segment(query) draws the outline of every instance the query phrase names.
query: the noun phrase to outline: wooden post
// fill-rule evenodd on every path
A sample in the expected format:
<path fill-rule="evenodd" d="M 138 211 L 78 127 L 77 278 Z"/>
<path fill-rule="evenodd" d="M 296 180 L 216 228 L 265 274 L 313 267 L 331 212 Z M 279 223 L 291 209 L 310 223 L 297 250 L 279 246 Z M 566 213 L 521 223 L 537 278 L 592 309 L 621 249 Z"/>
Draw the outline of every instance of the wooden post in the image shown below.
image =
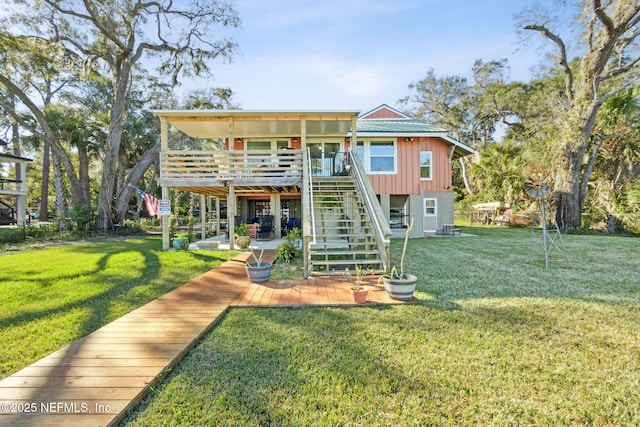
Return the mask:
<path fill-rule="evenodd" d="M 200 196 L 200 206 L 201 228 L 201 240 L 205 240 L 206 239 L 207 229 L 206 231 L 207 210 L 206 197 L 203 193 Z"/>
<path fill-rule="evenodd" d="M 167 251 L 170 247 L 169 226 L 169 216 L 163 215 L 161 220 L 162 224 L 162 249 Z M 165 117 L 160 117 L 161 131 L 161 154 L 168 149 L 168 125 L 167 121 Z M 163 200 L 169 200 L 169 193 L 168 188 L 161 186 L 162 197 Z"/>
<path fill-rule="evenodd" d="M 235 187 L 233 184 L 229 184 L 229 194 L 227 204 L 227 224 L 229 235 L 229 246 L 230 250 L 235 250 L 235 239 L 234 232 L 235 226 L 236 206 Z"/>

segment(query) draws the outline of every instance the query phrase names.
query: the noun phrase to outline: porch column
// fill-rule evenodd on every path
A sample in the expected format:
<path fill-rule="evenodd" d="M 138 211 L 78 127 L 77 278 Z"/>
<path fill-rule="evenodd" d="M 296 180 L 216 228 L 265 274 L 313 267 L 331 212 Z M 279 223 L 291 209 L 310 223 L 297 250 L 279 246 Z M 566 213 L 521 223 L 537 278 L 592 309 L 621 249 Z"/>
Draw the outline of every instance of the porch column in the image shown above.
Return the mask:
<path fill-rule="evenodd" d="M 353 149 L 357 149 L 357 117 L 355 114 L 352 118 L 352 122 L 351 126 L 352 130 L 352 136 L 350 146 L 350 151 Z"/>
<path fill-rule="evenodd" d="M 169 216 L 163 215 L 161 220 L 162 224 L 162 249 L 167 251 L 170 247 L 169 224 Z M 167 121 L 165 117 L 160 117 L 161 137 L 161 154 L 168 149 L 168 125 Z M 169 200 L 169 192 L 167 187 L 161 186 L 161 190 L 162 194 L 161 196 L 162 200 Z"/>
<path fill-rule="evenodd" d="M 229 186 L 229 194 L 227 202 L 227 224 L 229 235 L 229 240 L 230 250 L 235 250 L 235 242 L 234 231 L 235 227 L 236 205 L 235 186 L 230 183 Z"/>
<path fill-rule="evenodd" d="M 309 177 L 310 172 L 308 162 L 307 151 L 306 118 L 301 115 L 301 146 L 302 154 L 303 176 L 303 187 L 301 196 L 302 208 L 301 228 L 303 240 L 303 251 L 304 277 L 308 279 L 310 272 L 310 265 L 308 253 L 312 235 L 312 229 L 313 225 L 311 221 L 311 203 L 308 192 L 310 184 Z"/>
<path fill-rule="evenodd" d="M 272 212 L 271 213 L 274 217 L 274 237 L 279 239 L 282 235 L 281 220 L 281 198 L 280 194 L 274 194 L 270 196 L 270 204 Z"/>
<path fill-rule="evenodd" d="M 205 240 L 206 238 L 207 232 L 206 227 L 208 211 L 207 210 L 206 197 L 203 193 L 200 196 L 200 206 L 201 228 L 201 240 Z"/>
<path fill-rule="evenodd" d="M 220 215 L 221 215 L 220 202 L 220 197 L 216 195 L 215 200 L 216 209 L 215 207 L 216 217 L 216 219 L 214 223 L 215 223 L 216 235 L 220 234 L 221 228 L 220 229 L 221 224 L 221 220 Z"/>

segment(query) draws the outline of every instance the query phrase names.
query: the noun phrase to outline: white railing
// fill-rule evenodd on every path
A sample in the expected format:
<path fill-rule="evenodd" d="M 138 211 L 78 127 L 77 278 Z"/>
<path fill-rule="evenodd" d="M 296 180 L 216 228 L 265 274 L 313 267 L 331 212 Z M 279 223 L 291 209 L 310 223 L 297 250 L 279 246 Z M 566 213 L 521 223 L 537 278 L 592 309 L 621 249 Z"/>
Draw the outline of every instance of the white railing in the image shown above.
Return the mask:
<path fill-rule="evenodd" d="M 315 209 L 313 193 L 313 174 L 309 174 L 309 182 L 308 195 L 310 203 L 311 223 L 311 240 L 310 244 L 316 244 L 317 240 L 315 216 Z M 307 148 L 307 154 L 310 165 L 311 163 L 311 155 L 309 150 Z"/>
<path fill-rule="evenodd" d="M 306 157 L 303 166 L 303 179 L 302 202 L 302 208 L 303 214 L 302 227 L 304 251 L 304 276 L 309 278 L 311 261 L 310 250 L 311 245 L 316 243 L 316 231 L 314 205 L 313 199 L 312 178 L 310 171 L 310 167 L 311 163 L 309 150 L 307 149 Z"/>
<path fill-rule="evenodd" d="M 190 179 L 196 179 L 221 181 L 230 181 L 238 179 L 251 180 L 258 182 L 271 178 L 302 178 L 302 150 L 260 150 L 238 151 L 197 150 L 193 151 L 170 150 L 160 153 L 160 163 L 161 179 L 172 181 Z"/>
<path fill-rule="evenodd" d="M 390 269 L 390 238 L 392 234 L 391 230 L 386 220 L 382 221 L 385 217 L 370 182 L 367 177 L 363 166 L 356 151 L 352 150 L 350 153 L 349 158 L 351 165 L 351 172 L 358 188 L 360 192 L 365 199 L 365 207 L 374 226 L 375 234 L 375 238 L 378 244 L 378 251 L 386 270 Z"/>

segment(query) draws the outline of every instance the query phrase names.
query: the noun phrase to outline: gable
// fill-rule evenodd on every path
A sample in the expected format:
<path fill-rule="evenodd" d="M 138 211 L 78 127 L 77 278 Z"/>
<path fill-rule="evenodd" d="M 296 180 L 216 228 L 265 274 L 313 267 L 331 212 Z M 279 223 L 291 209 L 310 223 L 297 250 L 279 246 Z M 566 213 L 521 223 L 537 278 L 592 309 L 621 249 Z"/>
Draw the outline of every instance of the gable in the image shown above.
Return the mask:
<path fill-rule="evenodd" d="M 385 104 L 383 104 L 378 107 L 366 113 L 362 114 L 359 118 L 359 120 L 364 120 L 387 119 L 410 119 L 410 117 L 392 108 Z"/>

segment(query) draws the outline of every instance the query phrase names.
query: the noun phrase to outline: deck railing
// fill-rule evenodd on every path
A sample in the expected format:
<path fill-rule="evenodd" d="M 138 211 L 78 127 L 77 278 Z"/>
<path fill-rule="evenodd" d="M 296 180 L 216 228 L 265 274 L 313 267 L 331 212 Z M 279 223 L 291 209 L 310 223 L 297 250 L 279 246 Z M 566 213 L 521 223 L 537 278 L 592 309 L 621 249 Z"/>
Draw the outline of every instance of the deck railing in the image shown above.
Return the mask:
<path fill-rule="evenodd" d="M 172 150 L 161 152 L 160 161 L 161 179 L 175 183 L 186 180 L 200 180 L 217 181 L 222 183 L 237 180 L 249 180 L 259 183 L 264 183 L 265 179 L 302 178 L 302 150 L 283 150 L 250 150 L 246 151 L 192 150 L 188 151 Z"/>
<path fill-rule="evenodd" d="M 348 158 L 349 152 L 330 152 L 324 153 L 312 152 L 309 156 L 310 171 L 313 176 L 332 176 L 347 175 L 349 174 L 347 166 L 349 162 Z"/>
<path fill-rule="evenodd" d="M 350 169 L 358 189 L 365 201 L 365 206 L 371 219 L 381 261 L 382 260 L 385 270 L 389 272 L 390 266 L 390 238 L 392 234 L 389 224 L 385 219 L 384 213 L 378 201 L 374 190 L 366 175 L 365 169 L 360 160 L 356 151 L 352 150 L 349 157 L 350 163 Z"/>

